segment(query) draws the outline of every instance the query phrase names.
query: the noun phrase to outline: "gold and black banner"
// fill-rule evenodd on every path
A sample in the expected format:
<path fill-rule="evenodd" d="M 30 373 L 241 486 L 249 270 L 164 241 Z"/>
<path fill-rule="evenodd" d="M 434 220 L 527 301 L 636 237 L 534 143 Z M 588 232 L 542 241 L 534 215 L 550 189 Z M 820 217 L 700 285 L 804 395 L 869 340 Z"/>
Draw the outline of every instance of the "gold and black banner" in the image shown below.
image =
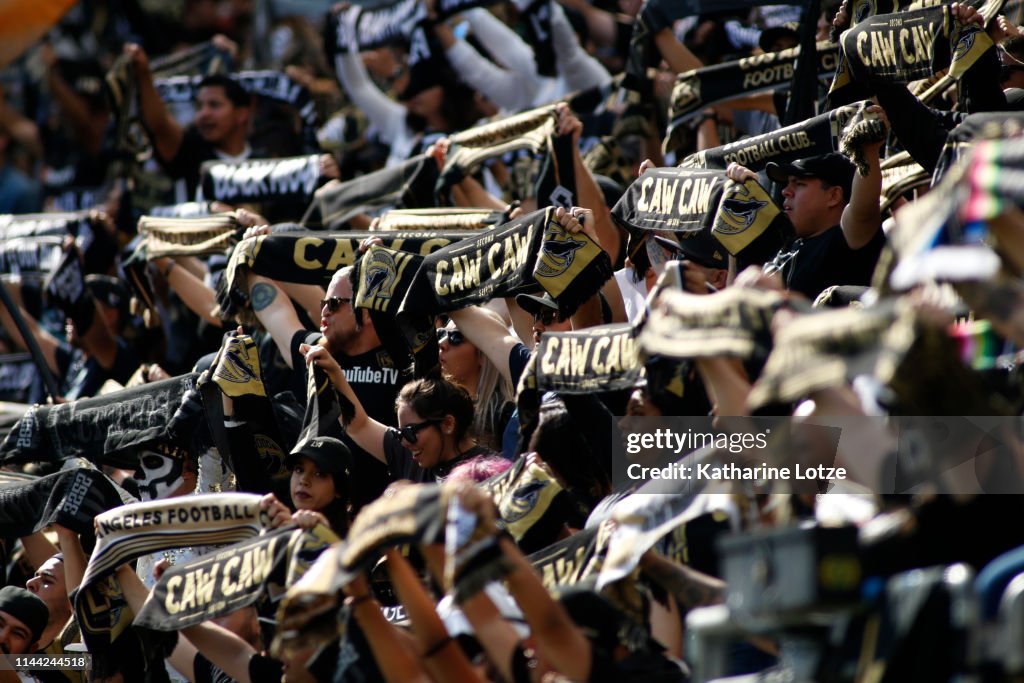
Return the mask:
<path fill-rule="evenodd" d="M 145 247 L 144 256 L 150 260 L 169 256 L 202 255 L 227 252 L 237 241 L 242 231 L 237 222 L 237 215 L 234 211 L 195 218 L 171 218 L 152 216 L 142 216 L 138 223 L 138 232 L 146 238 L 137 249 Z"/>
<path fill-rule="evenodd" d="M 679 74 L 673 87 L 669 113 L 669 123 L 666 139 L 671 138 L 675 129 L 692 121 L 708 106 L 742 97 L 789 87 L 795 72 L 795 64 L 800 52 L 800 46 L 781 51 L 753 56 L 700 68 Z M 817 44 L 818 65 L 817 69 L 819 77 L 836 73 L 839 51 L 838 46 L 823 40 Z"/>
<path fill-rule="evenodd" d="M 658 308 L 649 316 L 647 324 L 639 335 L 640 346 L 645 354 L 682 359 L 707 358 L 725 355 L 745 359 L 764 360 L 772 348 L 771 321 L 775 311 L 784 303 L 781 293 L 762 290 L 739 288 L 728 288 L 713 295 L 695 295 L 680 291 L 668 290 L 661 295 Z"/>
<path fill-rule="evenodd" d="M 249 159 L 241 161 L 213 161 L 204 163 L 201 170 L 201 184 L 204 200 L 219 201 L 235 205 L 243 203 L 263 203 L 284 201 L 295 202 L 309 202 L 320 182 L 320 154 L 274 159 Z"/>
<path fill-rule="evenodd" d="M 358 214 L 373 212 L 388 207 L 403 209 L 435 207 L 434 189 L 438 176 L 437 161 L 422 153 L 398 165 L 385 168 L 344 182 L 332 180 L 315 192 L 314 199 L 319 209 L 323 226 L 329 230 L 343 229 L 346 223 Z"/>
<path fill-rule="evenodd" d="M 994 44 L 983 28 L 975 24 L 963 25 L 953 15 L 949 6 L 925 7 L 923 3 L 906 10 L 868 16 L 842 35 L 841 44 L 846 69 L 838 72 L 829 97 L 835 97 L 838 90 L 845 85 L 875 81 L 904 83 L 927 78 L 948 67 L 950 76 L 957 80 Z M 994 18 L 1005 0 L 987 0 L 978 9 L 987 22 Z"/>
<path fill-rule="evenodd" d="M 859 106 L 844 106 L 769 133 L 743 139 L 732 143 L 691 154 L 679 165 L 684 168 L 715 169 L 725 170 L 729 163 L 735 162 L 757 172 L 761 170 L 770 162 L 781 163 L 838 151 L 843 131 L 864 117 Z"/>
<path fill-rule="evenodd" d="M 574 312 L 581 302 L 594 295 L 611 274 L 611 264 L 607 254 L 582 233 L 570 234 L 563 229 L 554 217 L 554 210 L 549 208 L 523 216 L 483 233 L 478 233 L 426 256 L 401 306 L 399 316 L 437 314 L 487 302 L 492 299 L 537 291 L 542 288 L 556 298 L 565 315 Z"/>
<path fill-rule="evenodd" d="M 243 271 L 247 270 L 272 279 L 303 284 L 316 284 L 326 287 L 330 279 L 338 269 L 355 264 L 360 245 L 367 237 L 379 237 L 386 248 L 425 255 L 457 241 L 480 234 L 474 231 L 447 231 L 378 233 L 361 231 L 336 234 L 308 231 L 296 231 L 257 236 L 238 242 L 229 260 L 225 273 L 223 290 L 218 292 L 218 302 L 226 316 L 248 308 L 248 297 L 244 289 Z"/>
<path fill-rule="evenodd" d="M 175 631 L 225 615 L 256 602 L 264 595 L 268 585 L 286 587 L 297 581 L 322 551 L 339 539 L 322 524 L 309 531 L 288 527 L 277 529 L 218 551 L 183 565 L 173 566 L 164 573 L 134 621 L 134 625 L 161 631 Z"/>
<path fill-rule="evenodd" d="M 559 504 L 567 495 L 561 486 L 543 467 L 524 456 L 516 460 L 508 470 L 479 484 L 492 498 L 498 510 L 501 524 L 521 548 L 543 547 L 536 542 L 542 539 L 545 544 L 549 539 L 556 537 L 564 524 L 564 513 Z"/>

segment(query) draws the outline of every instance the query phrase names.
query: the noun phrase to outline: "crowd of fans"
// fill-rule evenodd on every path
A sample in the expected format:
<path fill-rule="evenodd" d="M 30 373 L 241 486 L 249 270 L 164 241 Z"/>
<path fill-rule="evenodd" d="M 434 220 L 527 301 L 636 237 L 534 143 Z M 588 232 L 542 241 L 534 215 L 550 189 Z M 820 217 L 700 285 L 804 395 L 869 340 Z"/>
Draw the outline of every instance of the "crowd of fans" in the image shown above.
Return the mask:
<path fill-rule="evenodd" d="M 1013 137 L 1024 131 L 1024 50 L 1019 3 L 934 3 L 960 39 L 923 79 L 900 76 L 896 49 L 891 73 L 849 50 L 885 50 L 884 36 L 838 42 L 844 33 L 901 7 L 851 0 L 719 10 L 657 22 L 671 2 L 556 0 L 462 3 L 435 0 L 360 5 L 226 0 L 79 0 L 37 45 L 0 70 L 0 394 L 11 417 L 0 453 L 0 645 L 3 680 L 672 681 L 795 671 L 788 636 L 736 627 L 719 671 L 696 639 L 702 614 L 740 607 L 726 578 L 725 537 L 807 524 L 860 527 L 855 584 L 874 600 L 883 579 L 918 568 L 962 563 L 975 573 L 984 619 L 997 622 L 999 596 L 1021 566 L 1016 495 L 1020 466 L 1006 451 L 972 471 L 978 489 L 957 497 L 928 495 L 928 486 L 882 490 L 876 477 L 891 444 L 882 416 L 1022 414 L 1018 364 L 1022 217 Z M 619 468 L 614 441 L 661 424 L 653 418 L 752 416 L 876 418 L 832 457 L 858 476 L 803 494 L 745 481 L 694 508 L 683 485 L 650 497 Z M 527 257 L 560 276 L 587 245 L 597 245 L 607 271 L 579 297 L 533 286 L 506 291 L 492 250 L 453 258 L 474 306 L 449 293 L 444 312 L 374 308 L 404 270 L 374 271 L 372 258 L 402 250 L 386 220 L 427 208 L 420 236 L 442 238 L 418 256 L 459 244 L 457 209 L 498 217 L 480 230 L 496 230 L 544 211 L 544 254 Z M 831 639 L 814 630 L 821 653 L 806 680 L 866 680 L 889 667 L 888 680 L 941 680 L 965 673 L 948 631 L 923 632 L 920 643 L 851 609 Z M 742 74 L 776 53 L 812 43 L 835 58 L 807 79 L 799 67 L 771 88 L 714 97 L 682 88 L 716 65 Z M 301 157 L 311 159 L 315 186 L 249 202 L 224 201 L 213 168 Z M 539 110 L 547 135 L 458 166 L 475 128 Z M 246 602 L 232 604 L 226 569 L 241 587 L 250 544 L 291 531 L 285 572 L 263 574 Z M 374 184 L 411 160 L 429 167 L 430 202 Z M 743 141 L 790 128 L 815 152 L 740 154 Z M 155 216 L 208 232 L 163 252 L 140 226 Z M 294 243 L 338 245 L 327 267 L 295 245 L 294 261 L 255 266 L 261 253 L 291 253 Z M 619 365 L 558 352 L 576 338 L 600 348 L 627 348 Z M 855 103 L 821 148 L 809 130 L 819 115 Z M 718 223 L 727 211 L 758 234 L 739 246 Z M 177 511 L 183 521 L 149 535 L 188 538 L 156 547 L 141 530 Z M 259 517 L 237 548 L 221 516 Z M 331 220 L 324 200 L 361 192 L 343 221 Z M 225 573 L 177 592 L 191 566 Z M 130 626 L 156 602 L 175 620 Z M 538 191 L 553 166 L 568 202 Z M 81 471 L 113 496 L 74 493 Z M 429 315 L 428 334 L 414 340 L 404 316 Z M 140 418 L 153 432 L 128 442 L 119 431 Z M 626 547 L 617 534 L 633 525 L 653 537 Z M 863 100 L 836 97 L 846 69 Z M 929 602 L 922 625 L 956 621 Z M 572 365 L 585 381 L 548 384 Z M 794 121 L 791 91 L 813 116 Z M 388 40 L 363 39 L 370 16 Z M 619 579 L 605 582 L 602 564 L 626 567 Z M 699 187 L 727 195 L 700 207 Z M 228 243 L 203 246 L 223 224 Z M 65 430 L 40 448 L 32 435 Z M 358 246 L 340 257 L 348 233 Z"/>

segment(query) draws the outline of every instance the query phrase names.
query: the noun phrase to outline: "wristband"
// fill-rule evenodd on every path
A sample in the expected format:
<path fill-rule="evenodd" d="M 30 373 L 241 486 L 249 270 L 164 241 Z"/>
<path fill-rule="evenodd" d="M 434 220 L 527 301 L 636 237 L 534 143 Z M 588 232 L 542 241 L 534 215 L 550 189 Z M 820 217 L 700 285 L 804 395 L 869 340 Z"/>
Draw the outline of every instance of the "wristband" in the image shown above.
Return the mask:
<path fill-rule="evenodd" d="M 436 655 L 447 646 L 454 641 L 452 637 L 446 636 L 423 653 L 422 658 L 427 659 Z"/>

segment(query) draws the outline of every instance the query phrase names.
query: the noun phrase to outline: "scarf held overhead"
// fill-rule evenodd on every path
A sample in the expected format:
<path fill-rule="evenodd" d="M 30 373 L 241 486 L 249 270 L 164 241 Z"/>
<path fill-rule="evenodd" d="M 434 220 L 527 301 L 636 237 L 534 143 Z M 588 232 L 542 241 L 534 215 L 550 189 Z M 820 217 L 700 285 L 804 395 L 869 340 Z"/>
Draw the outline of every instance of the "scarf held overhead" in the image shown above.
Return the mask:
<path fill-rule="evenodd" d="M 338 539 L 331 531 L 319 524 L 315 529 L 308 531 L 291 527 L 276 529 L 253 539 L 246 540 L 186 564 L 169 568 L 162 576 L 134 621 L 135 625 L 162 631 L 175 631 L 226 615 L 256 602 L 264 595 L 269 585 L 286 586 L 299 578 L 305 570 L 291 569 L 292 564 L 310 566 L 319 552 Z"/>
<path fill-rule="evenodd" d="M 172 418 L 188 390 L 194 388 L 197 374 L 189 374 L 99 396 L 51 406 L 47 405 L 32 406 L 10 432 L 0 447 L 0 462 L 7 464 L 30 462 L 53 462 L 79 454 L 94 461 L 134 468 L 138 458 L 130 450 L 166 436 L 173 425 Z"/>

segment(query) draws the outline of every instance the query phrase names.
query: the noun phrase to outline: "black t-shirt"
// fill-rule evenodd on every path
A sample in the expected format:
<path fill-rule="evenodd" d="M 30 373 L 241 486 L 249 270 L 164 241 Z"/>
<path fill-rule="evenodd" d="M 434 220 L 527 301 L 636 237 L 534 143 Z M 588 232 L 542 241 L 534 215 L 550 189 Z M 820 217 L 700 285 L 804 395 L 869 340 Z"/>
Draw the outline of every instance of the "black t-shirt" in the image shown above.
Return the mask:
<path fill-rule="evenodd" d="M 167 160 L 157 157 L 169 177 L 176 179 L 184 179 L 189 197 L 194 197 L 199 183 L 199 176 L 201 164 L 218 158 L 214 146 L 202 137 L 194 125 L 190 125 L 185 129 L 181 145 L 173 159 Z"/>
<path fill-rule="evenodd" d="M 124 385 L 141 364 L 137 354 L 122 338 L 117 338 L 117 350 L 113 366 L 108 370 L 103 368 L 95 358 L 86 356 L 81 350 L 64 344 L 57 347 L 55 354 L 59 373 L 62 377 L 61 386 L 63 396 L 69 400 L 95 396 L 107 379 L 112 379 Z"/>
<path fill-rule="evenodd" d="M 396 425 L 395 400 L 404 382 L 404 378 L 392 362 L 390 357 L 382 347 L 378 348 L 357 356 L 335 356 L 368 416 L 377 421 L 389 425 Z M 357 510 L 378 497 L 390 482 L 385 465 L 361 448 L 345 434 L 339 425 L 338 433 L 327 435 L 339 437 L 349 448 L 353 457 L 351 477 L 355 484 L 351 488 L 353 507 Z M 316 344 L 322 336 L 319 332 L 300 330 L 294 334 L 290 344 L 292 364 L 296 381 L 302 383 L 296 394 L 303 402 L 305 395 L 305 359 L 298 350 L 301 343 Z"/>
<path fill-rule="evenodd" d="M 855 250 L 849 247 L 841 227 L 837 225 L 814 237 L 794 241 L 791 246 L 780 251 L 773 263 L 781 265 L 784 282 L 789 290 L 800 292 L 812 300 L 828 287 L 835 285 L 869 285 L 879 256 L 886 240 L 881 228 L 864 247 Z"/>
<path fill-rule="evenodd" d="M 420 467 L 413 458 L 412 454 L 401 442 L 401 437 L 398 429 L 388 429 L 384 436 L 383 445 L 386 460 L 393 480 L 409 480 L 419 483 L 433 483 L 443 481 L 457 465 L 479 456 L 490 455 L 496 455 L 494 452 L 480 445 L 476 445 L 447 461 L 430 468 Z"/>
<path fill-rule="evenodd" d="M 283 667 L 280 661 L 260 654 L 254 654 L 249 661 L 248 669 L 249 677 L 253 683 L 280 683 L 283 672 Z M 193 662 L 194 678 L 197 683 L 233 683 L 233 679 L 209 661 L 205 656 L 197 652 Z"/>

